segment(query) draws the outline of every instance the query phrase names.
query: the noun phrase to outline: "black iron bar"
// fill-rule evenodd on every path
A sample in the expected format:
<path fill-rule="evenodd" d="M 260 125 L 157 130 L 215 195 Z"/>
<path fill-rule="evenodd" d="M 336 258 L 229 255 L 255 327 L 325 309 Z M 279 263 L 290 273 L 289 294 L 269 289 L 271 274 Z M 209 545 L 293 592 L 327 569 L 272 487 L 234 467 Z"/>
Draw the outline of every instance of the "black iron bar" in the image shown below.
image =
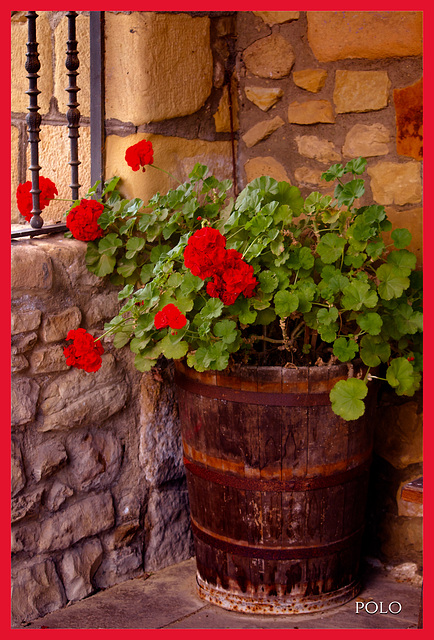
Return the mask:
<path fill-rule="evenodd" d="M 91 88 L 90 97 L 90 120 L 91 142 L 91 184 L 93 185 L 100 180 L 94 198 L 100 198 L 104 181 L 104 151 L 105 143 L 104 120 L 105 116 L 104 107 L 104 11 L 90 11 L 90 84 Z"/>
<path fill-rule="evenodd" d="M 28 141 L 30 145 L 30 161 L 31 181 L 32 207 L 30 224 L 32 228 L 38 229 L 43 226 L 43 221 L 41 217 L 40 200 L 39 175 L 40 168 L 39 163 L 39 151 L 38 151 L 41 116 L 38 112 L 40 107 L 38 105 L 38 96 L 40 92 L 37 86 L 38 72 L 40 69 L 40 64 L 38 50 L 38 43 L 36 40 L 36 21 L 38 14 L 34 11 L 28 11 L 26 15 L 28 27 L 28 38 L 25 68 L 28 73 L 27 77 L 29 80 L 29 88 L 26 92 L 29 97 L 28 113 L 26 117 L 26 121 L 28 129 Z"/>
<path fill-rule="evenodd" d="M 79 90 L 76 80 L 77 79 L 79 63 L 77 47 L 76 32 L 76 22 L 77 12 L 69 10 L 66 14 L 68 21 L 68 28 L 67 55 L 65 64 L 69 81 L 69 85 L 66 90 L 69 95 L 67 116 L 68 126 L 68 135 L 70 139 L 70 151 L 71 181 L 70 187 L 72 192 L 72 199 L 77 201 L 79 187 L 81 186 L 78 182 L 78 167 L 81 163 L 78 159 L 78 149 L 79 127 L 80 113 L 78 109 L 77 94 Z"/>

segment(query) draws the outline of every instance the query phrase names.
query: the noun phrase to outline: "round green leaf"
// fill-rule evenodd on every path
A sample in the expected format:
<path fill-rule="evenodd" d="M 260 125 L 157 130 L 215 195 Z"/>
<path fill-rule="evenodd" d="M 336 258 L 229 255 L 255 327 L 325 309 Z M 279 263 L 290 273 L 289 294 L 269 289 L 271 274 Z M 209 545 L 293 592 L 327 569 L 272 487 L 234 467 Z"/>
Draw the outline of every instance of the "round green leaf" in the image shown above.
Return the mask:
<path fill-rule="evenodd" d="M 274 297 L 275 311 L 278 316 L 283 317 L 288 317 L 292 313 L 298 309 L 299 299 L 297 294 L 284 290 L 282 291 L 278 291 Z"/>
<path fill-rule="evenodd" d="M 345 420 L 355 420 L 364 414 L 365 410 L 365 406 L 363 400 L 369 391 L 366 384 L 363 380 L 356 378 L 349 378 L 345 380 L 338 381 L 331 391 L 330 396 L 333 411 Z"/>

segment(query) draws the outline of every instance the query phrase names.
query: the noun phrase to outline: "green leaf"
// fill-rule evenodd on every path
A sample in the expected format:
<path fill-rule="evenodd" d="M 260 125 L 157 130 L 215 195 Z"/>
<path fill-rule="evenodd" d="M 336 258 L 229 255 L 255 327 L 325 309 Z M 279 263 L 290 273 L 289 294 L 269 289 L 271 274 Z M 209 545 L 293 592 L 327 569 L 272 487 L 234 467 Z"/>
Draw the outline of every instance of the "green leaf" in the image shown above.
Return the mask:
<path fill-rule="evenodd" d="M 160 342 L 161 350 L 164 356 L 169 359 L 179 359 L 185 356 L 188 350 L 188 344 L 186 341 L 182 341 L 175 343 L 171 342 L 170 335 L 166 335 Z"/>
<path fill-rule="evenodd" d="M 110 256 L 114 254 L 120 246 L 124 245 L 122 241 L 116 233 L 111 233 L 101 239 L 98 244 L 98 249 L 100 253 Z"/>
<path fill-rule="evenodd" d="M 365 406 L 363 400 L 369 391 L 366 384 L 363 380 L 356 378 L 349 378 L 346 380 L 339 380 L 330 392 L 330 398 L 332 405 L 332 410 L 346 421 L 354 420 L 362 416 L 365 411 Z"/>
<path fill-rule="evenodd" d="M 118 299 L 121 300 L 127 298 L 131 295 L 134 290 L 134 286 L 130 284 L 128 285 L 126 285 L 118 294 Z"/>
<path fill-rule="evenodd" d="M 405 249 L 393 251 L 387 256 L 387 263 L 390 264 L 398 269 L 401 276 L 409 276 L 412 270 L 415 269 L 417 259 L 415 255 L 411 252 Z"/>
<path fill-rule="evenodd" d="M 120 179 L 120 177 L 116 176 L 114 176 L 111 180 L 105 183 L 104 186 L 101 196 L 103 196 L 113 191 L 115 188 Z"/>
<path fill-rule="evenodd" d="M 343 188 L 339 190 L 337 197 L 338 205 L 340 206 L 345 205 L 350 206 L 353 204 L 354 200 L 362 197 L 365 191 L 364 184 L 364 180 L 360 179 L 355 179 L 345 184 Z"/>
<path fill-rule="evenodd" d="M 200 278 L 198 276 L 194 276 L 190 271 L 186 271 L 188 272 L 182 274 L 183 276 L 183 281 L 181 285 L 180 290 L 183 295 L 187 295 L 190 293 L 197 291 L 203 287 L 204 281 Z"/>
<path fill-rule="evenodd" d="M 383 325 L 383 321 L 381 317 L 378 313 L 374 312 L 368 312 L 358 315 L 356 320 L 360 328 L 367 333 L 373 336 L 379 334 Z"/>
<path fill-rule="evenodd" d="M 343 289 L 342 305 L 344 309 L 353 310 L 360 310 L 362 306 L 370 308 L 374 307 L 378 301 L 378 297 L 374 290 L 373 291 L 367 283 L 358 281 L 354 281 Z"/>
<path fill-rule="evenodd" d="M 336 164 L 331 166 L 330 166 L 328 170 L 321 175 L 321 178 L 329 182 L 335 180 L 340 177 L 344 176 L 344 167 L 340 164 Z"/>
<path fill-rule="evenodd" d="M 268 270 L 259 273 L 258 278 L 260 283 L 260 287 L 264 293 L 270 293 L 275 290 L 278 285 L 278 279 L 276 275 L 272 272 Z"/>
<path fill-rule="evenodd" d="M 380 336 L 372 336 L 367 334 L 362 337 L 360 344 L 360 356 L 365 364 L 370 367 L 376 367 L 382 362 L 387 362 L 390 356 L 391 350 L 389 343 L 384 341 Z"/>
<path fill-rule="evenodd" d="M 408 277 L 401 275 L 400 269 L 391 264 L 383 264 L 377 269 L 376 274 L 379 281 L 378 290 L 379 295 L 384 299 L 387 300 L 400 297 L 405 290 L 409 287 L 410 281 Z"/>
<path fill-rule="evenodd" d="M 317 246 L 317 251 L 321 258 L 324 263 L 329 264 L 333 263 L 341 257 L 345 246 L 345 239 L 338 236 L 332 233 L 328 233 L 323 236 L 321 240 Z"/>
<path fill-rule="evenodd" d="M 116 264 L 116 258 L 113 256 L 104 254 L 99 257 L 98 262 L 90 267 L 88 267 L 90 271 L 99 277 L 104 277 L 107 275 L 112 273 Z"/>
<path fill-rule="evenodd" d="M 357 344 L 355 340 L 351 339 L 341 336 L 334 341 L 333 348 L 333 353 L 341 362 L 345 362 L 353 360 L 359 349 Z"/>
<path fill-rule="evenodd" d="M 127 252 L 126 254 L 126 258 L 131 258 L 138 252 L 142 250 L 145 245 L 145 240 L 146 239 L 134 236 L 129 238 L 126 244 L 126 248 Z"/>
<path fill-rule="evenodd" d="M 352 173 L 358 175 L 363 174 L 366 169 L 367 163 L 366 159 L 362 157 L 358 157 L 349 161 L 344 168 L 344 173 Z"/>
<path fill-rule="evenodd" d="M 205 305 L 202 309 L 200 313 L 201 317 L 208 320 L 218 317 L 221 315 L 224 305 L 222 301 L 216 298 L 212 298 L 207 301 Z"/>
<path fill-rule="evenodd" d="M 299 302 L 298 295 L 290 292 L 286 290 L 280 290 L 275 294 L 274 299 L 275 311 L 278 316 L 283 317 L 288 317 L 292 313 L 297 310 Z"/>
<path fill-rule="evenodd" d="M 235 341 L 237 337 L 236 322 L 226 319 L 216 323 L 214 327 L 214 335 L 221 338 L 225 344 L 229 344 Z"/>
<path fill-rule="evenodd" d="M 419 386 L 421 377 L 419 373 L 414 370 L 410 362 L 405 357 L 398 357 L 393 360 L 387 370 L 386 374 L 386 378 L 389 383 L 394 389 L 397 395 L 413 395 Z"/>
<path fill-rule="evenodd" d="M 330 325 L 335 322 L 338 318 L 339 314 L 337 307 L 332 307 L 328 309 L 322 308 L 318 310 L 317 315 L 318 323 L 325 326 Z"/>

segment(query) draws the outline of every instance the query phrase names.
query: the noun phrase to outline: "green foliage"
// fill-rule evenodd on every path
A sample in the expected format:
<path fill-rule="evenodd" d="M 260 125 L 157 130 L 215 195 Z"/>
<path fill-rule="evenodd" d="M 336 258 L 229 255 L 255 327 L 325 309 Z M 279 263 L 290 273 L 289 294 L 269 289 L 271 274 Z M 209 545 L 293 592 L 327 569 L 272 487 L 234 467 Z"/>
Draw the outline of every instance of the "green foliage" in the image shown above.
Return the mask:
<path fill-rule="evenodd" d="M 356 200 L 364 196 L 365 158 L 356 158 L 344 165 L 336 163 L 322 175 L 327 182 L 337 181 L 333 197 L 314 192 L 303 198 L 298 188 L 263 175 L 249 183 L 235 199 L 231 195 L 232 183 L 210 175 L 206 166 L 196 164 L 185 183 L 163 195 L 156 193 L 146 205 L 138 198 L 126 201 L 118 190 L 119 177 L 108 181 L 103 189 L 104 210 L 98 222 L 106 233 L 100 240 L 87 243 L 86 264 L 91 272 L 120 286 L 119 299 L 123 305 L 118 315 L 105 328 L 114 335 L 114 347 L 130 346 L 139 371 L 149 371 L 163 354 L 166 358 L 186 358 L 187 364 L 199 371 L 224 369 L 235 360 L 247 362 L 255 356 L 268 364 L 276 356 L 295 365 L 313 365 L 320 359 L 324 362 L 361 362 L 367 371 L 363 379 L 352 377 L 338 382 L 330 393 L 333 410 L 347 421 L 362 416 L 371 367 L 400 395 L 412 395 L 420 384 L 422 361 L 422 277 L 415 269 L 416 257 L 407 249 L 412 237 L 406 228 L 392 230 L 392 245 L 386 247 L 382 233 L 392 228 L 383 206 L 375 204 L 355 206 Z M 194 274 L 184 264 L 184 250 L 192 234 L 206 225 L 217 229 L 226 237 L 226 248 L 238 251 L 253 269 L 257 284 L 250 298 L 241 294 L 230 306 L 207 294 L 207 282 Z M 182 329 L 155 328 L 154 316 L 168 304 L 174 304 L 187 319 Z M 88 194 L 95 194 L 96 184 Z"/>

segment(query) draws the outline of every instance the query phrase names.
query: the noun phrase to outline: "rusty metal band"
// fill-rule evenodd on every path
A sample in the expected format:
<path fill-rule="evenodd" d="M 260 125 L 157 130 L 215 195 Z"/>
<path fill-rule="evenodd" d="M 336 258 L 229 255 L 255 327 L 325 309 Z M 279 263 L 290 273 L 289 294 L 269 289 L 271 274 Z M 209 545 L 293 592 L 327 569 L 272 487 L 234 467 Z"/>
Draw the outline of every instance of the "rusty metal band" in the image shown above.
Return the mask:
<path fill-rule="evenodd" d="M 355 546 L 360 543 L 363 532 L 363 527 L 354 532 L 348 536 L 332 543 L 313 546 L 297 547 L 269 547 L 237 544 L 237 543 L 221 537 L 214 536 L 211 532 L 203 530 L 192 518 L 191 520 L 192 530 L 195 537 L 213 548 L 216 548 L 227 553 L 244 557 L 268 560 L 298 560 L 322 557 L 328 555 L 339 552 Z"/>
<path fill-rule="evenodd" d="M 175 381 L 178 386 L 188 392 L 205 397 L 233 402 L 267 406 L 323 406 L 330 405 L 329 392 L 317 393 L 280 393 L 248 391 L 239 390 L 226 387 L 208 385 L 188 378 L 181 375 L 175 370 Z"/>
<path fill-rule="evenodd" d="M 225 486 L 232 487 L 239 490 L 267 492 L 302 492 L 317 489 L 333 487 L 347 483 L 369 472 L 370 459 L 368 459 L 358 466 L 348 470 L 329 475 L 322 476 L 318 476 L 311 478 L 294 478 L 290 480 L 283 480 L 263 478 L 254 478 L 237 476 L 210 469 L 197 464 L 184 456 L 183 460 L 186 471 L 202 479 Z"/>

